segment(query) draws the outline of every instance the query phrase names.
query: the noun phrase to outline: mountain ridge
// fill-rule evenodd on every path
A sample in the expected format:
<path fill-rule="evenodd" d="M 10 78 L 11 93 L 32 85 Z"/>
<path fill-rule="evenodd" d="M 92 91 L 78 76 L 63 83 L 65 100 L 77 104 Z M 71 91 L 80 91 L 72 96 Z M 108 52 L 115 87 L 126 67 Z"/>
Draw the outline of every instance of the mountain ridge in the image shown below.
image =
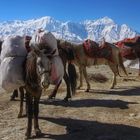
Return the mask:
<path fill-rule="evenodd" d="M 86 39 L 88 38 L 96 41 L 100 41 L 103 37 L 109 42 L 115 42 L 121 40 L 125 38 L 130 38 L 140 34 L 125 24 L 119 25 L 110 18 L 106 16 L 106 17 L 101 18 L 94 20 L 85 20 L 80 22 L 64 21 L 55 20 L 54 18 L 49 16 L 45 16 L 40 18 L 27 20 L 17 20 L 0 22 L 0 38 L 5 38 L 6 36 L 13 35 L 32 35 L 36 29 L 41 28 L 49 31 L 53 33 L 56 37 L 56 38 L 63 39 L 75 42 L 81 42 Z"/>

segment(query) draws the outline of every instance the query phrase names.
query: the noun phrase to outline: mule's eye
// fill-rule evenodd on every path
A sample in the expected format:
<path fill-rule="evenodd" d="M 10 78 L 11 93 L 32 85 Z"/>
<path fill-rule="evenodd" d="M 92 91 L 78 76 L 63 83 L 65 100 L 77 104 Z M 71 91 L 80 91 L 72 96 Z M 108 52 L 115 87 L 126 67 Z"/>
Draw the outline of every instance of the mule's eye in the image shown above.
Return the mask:
<path fill-rule="evenodd" d="M 40 61 L 40 67 L 43 67 L 43 65 Z"/>
<path fill-rule="evenodd" d="M 38 61 L 40 62 L 37 62 L 37 65 L 41 67 L 43 66 L 42 62 Z"/>
<path fill-rule="evenodd" d="M 44 54 L 47 54 L 48 53 L 46 49 L 44 52 Z"/>

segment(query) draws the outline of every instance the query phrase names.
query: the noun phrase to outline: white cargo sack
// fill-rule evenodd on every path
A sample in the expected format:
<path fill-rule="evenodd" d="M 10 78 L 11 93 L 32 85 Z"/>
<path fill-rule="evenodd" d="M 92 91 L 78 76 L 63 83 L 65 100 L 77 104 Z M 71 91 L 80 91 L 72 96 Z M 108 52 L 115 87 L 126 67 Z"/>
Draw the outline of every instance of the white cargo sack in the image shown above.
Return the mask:
<path fill-rule="evenodd" d="M 24 81 L 23 77 L 24 79 L 23 75 L 24 77 L 23 69 L 23 65 L 25 58 L 23 57 L 18 57 L 20 58 L 14 57 L 6 57 L 8 58 L 3 58 L 5 59 L 1 62 L 0 71 L 0 84 L 3 89 L 9 92 L 11 92 L 15 89 L 19 88 L 19 87 L 24 85 Z"/>
<path fill-rule="evenodd" d="M 36 31 L 33 35 L 31 40 L 30 41 L 30 47 L 32 48 L 43 49 L 47 49 L 51 52 L 50 53 L 55 51 L 56 52 L 52 55 L 54 56 L 59 54 L 57 46 L 57 41 L 54 35 L 50 32 L 48 32 L 43 30 L 40 30 Z"/>
<path fill-rule="evenodd" d="M 27 51 L 25 47 L 25 37 L 17 36 L 14 36 L 6 38 L 2 44 L 1 56 L 0 57 L 2 61 L 5 57 L 18 57 L 16 56 L 23 57 L 21 56 L 25 57 L 27 55 Z"/>
<path fill-rule="evenodd" d="M 24 85 L 24 78 L 23 65 L 27 55 L 27 51 L 25 47 L 25 39 L 24 37 L 17 36 L 13 37 L 9 37 L 3 41 L 2 48 L 0 59 L 1 57 L 0 72 L 0 86 L 5 90 L 9 92 L 11 92 L 15 89 L 19 88 L 19 87 Z"/>

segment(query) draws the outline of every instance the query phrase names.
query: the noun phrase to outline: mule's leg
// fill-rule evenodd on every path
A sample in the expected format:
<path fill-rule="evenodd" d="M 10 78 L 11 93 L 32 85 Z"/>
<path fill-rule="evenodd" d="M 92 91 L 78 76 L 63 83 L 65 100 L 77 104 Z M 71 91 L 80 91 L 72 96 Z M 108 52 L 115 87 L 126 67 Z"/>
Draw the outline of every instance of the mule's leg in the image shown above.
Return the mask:
<path fill-rule="evenodd" d="M 18 116 L 18 118 L 21 118 L 23 114 L 23 106 L 24 94 L 24 90 L 21 86 L 19 89 L 20 93 L 20 110 Z"/>
<path fill-rule="evenodd" d="M 113 71 L 113 78 L 112 83 L 110 87 L 110 89 L 113 89 L 115 87 L 116 83 L 116 75 Z"/>
<path fill-rule="evenodd" d="M 89 84 L 87 72 L 86 67 L 84 67 L 83 70 L 83 74 L 87 84 L 87 87 L 86 92 L 89 92 L 90 88 L 90 84 Z"/>
<path fill-rule="evenodd" d="M 48 99 L 52 99 L 55 98 L 57 91 L 61 83 L 61 81 L 56 85 L 55 86 L 55 87 L 51 94 L 49 95 Z"/>
<path fill-rule="evenodd" d="M 117 82 L 116 81 L 116 76 L 117 76 L 119 72 L 118 73 L 118 69 L 117 65 L 114 65 L 109 63 L 110 69 L 112 70 L 113 74 L 113 79 L 111 84 L 110 89 L 113 89 L 115 86 Z"/>
<path fill-rule="evenodd" d="M 32 124 L 33 110 L 33 98 L 30 93 L 26 93 L 26 97 L 27 107 L 28 108 L 27 111 L 28 122 L 27 123 L 27 129 L 25 134 L 26 138 L 26 139 L 30 138 L 32 129 Z"/>
<path fill-rule="evenodd" d="M 39 128 L 38 118 L 39 110 L 39 103 L 40 97 L 36 98 L 34 96 L 34 128 L 36 136 L 40 136 L 42 134 L 40 129 Z"/>
<path fill-rule="evenodd" d="M 83 70 L 82 66 L 79 67 L 80 77 L 80 82 L 78 88 L 79 90 L 83 85 Z"/>
<path fill-rule="evenodd" d="M 15 100 L 16 97 L 18 97 L 18 90 L 16 88 L 13 92 L 13 94 L 12 94 L 10 99 L 11 101 Z"/>
<path fill-rule="evenodd" d="M 64 99 L 65 101 L 69 101 L 67 100 L 72 97 L 71 96 L 70 83 L 69 77 L 66 71 L 64 74 L 64 79 L 66 84 L 67 90 L 67 94 L 65 98 Z"/>
<path fill-rule="evenodd" d="M 28 112 L 28 108 L 27 101 L 25 103 L 25 116 L 27 116 Z M 27 93 L 27 91 L 24 95 L 26 100 Z"/>
<path fill-rule="evenodd" d="M 70 87 L 72 95 L 70 95 L 70 92 L 69 94 L 70 96 L 74 95 L 75 95 L 76 91 L 77 81 L 77 75 L 75 65 L 71 63 L 69 63 L 68 66 L 68 73 L 67 77 L 68 75 L 68 80 L 66 79 L 68 81 L 68 85 L 70 81 Z M 67 73 L 66 72 L 66 74 L 67 74 Z M 68 95 L 68 94 L 67 93 L 67 95 Z"/>
<path fill-rule="evenodd" d="M 139 77 L 140 75 L 140 57 L 139 59 Z"/>

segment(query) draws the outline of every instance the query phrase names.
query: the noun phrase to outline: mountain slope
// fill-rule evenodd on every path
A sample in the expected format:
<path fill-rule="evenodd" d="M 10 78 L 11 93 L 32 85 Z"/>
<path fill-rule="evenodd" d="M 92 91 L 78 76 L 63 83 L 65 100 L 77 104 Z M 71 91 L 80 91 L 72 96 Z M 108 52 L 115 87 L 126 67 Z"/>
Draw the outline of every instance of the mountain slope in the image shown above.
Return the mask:
<path fill-rule="evenodd" d="M 133 37 L 137 35 L 138 33 L 129 27 L 125 24 L 121 25 L 116 24 L 113 20 L 107 17 L 102 18 L 95 20 L 86 20 L 82 22 L 77 23 L 75 22 L 69 22 L 71 21 L 64 22 L 56 20 L 54 18 L 46 16 L 38 19 L 34 19 L 25 21 L 22 21 L 18 20 L 1 22 L 0 25 L 0 37 L 3 38 L 7 36 L 8 35 L 32 35 L 35 30 L 39 28 L 42 28 L 52 32 L 57 38 L 69 40 L 69 41 L 80 42 L 85 39 L 88 38 L 89 38 L 96 41 L 100 41 L 101 38 L 105 37 L 106 40 L 110 42 L 114 42 L 129 37 Z"/>

